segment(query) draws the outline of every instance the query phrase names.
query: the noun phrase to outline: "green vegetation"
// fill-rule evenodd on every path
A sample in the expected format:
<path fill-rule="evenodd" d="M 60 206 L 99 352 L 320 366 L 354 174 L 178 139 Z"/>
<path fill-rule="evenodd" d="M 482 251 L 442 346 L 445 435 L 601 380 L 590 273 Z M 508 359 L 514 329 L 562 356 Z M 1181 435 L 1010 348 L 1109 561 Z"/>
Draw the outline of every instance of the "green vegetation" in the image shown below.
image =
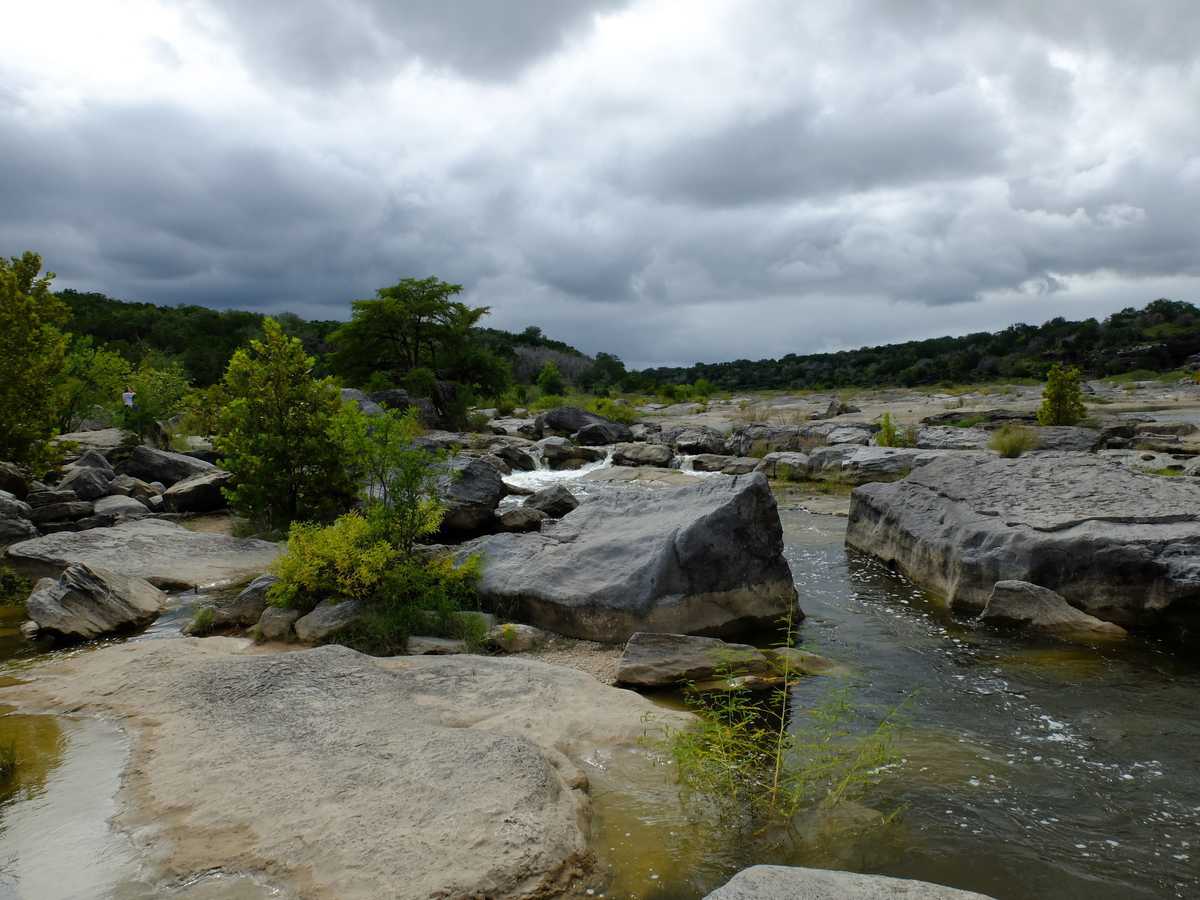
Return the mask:
<path fill-rule="evenodd" d="M 1168 467 L 1142 470 L 1148 474 L 1164 477 L 1182 477 L 1184 473 L 1180 468 Z"/>
<path fill-rule="evenodd" d="M 1037 447 L 1038 441 L 1035 432 L 1031 429 L 1015 425 L 1005 425 L 995 431 L 989 441 L 989 447 L 1005 458 L 1018 458 L 1024 453 Z"/>
<path fill-rule="evenodd" d="M 15 572 L 7 562 L 0 561 L 0 606 L 23 606 L 32 590 L 32 584 L 31 580 Z"/>
<path fill-rule="evenodd" d="M 203 606 L 194 614 L 189 627 L 190 633 L 197 636 L 202 636 L 207 634 L 212 631 L 215 620 L 215 613 L 212 607 L 208 606 Z"/>
<path fill-rule="evenodd" d="M 58 394 L 53 388 L 63 371 L 68 339 L 62 328 L 68 317 L 68 309 L 49 291 L 53 273 L 40 274 L 42 262 L 38 255 L 27 251 L 23 256 L 0 260 L 0 346 L 0 459 L 28 466 L 39 471 L 49 466 L 48 442 L 59 419 Z"/>
<path fill-rule="evenodd" d="M 544 395 L 562 395 L 565 390 L 565 384 L 557 365 L 552 361 L 547 361 L 539 373 L 536 383 L 539 389 Z"/>
<path fill-rule="evenodd" d="M 902 430 L 893 420 L 889 411 L 882 414 L 880 422 L 880 429 L 876 436 L 877 445 L 883 447 L 915 447 L 917 442 L 917 430 L 915 426 L 908 426 Z"/>
<path fill-rule="evenodd" d="M 8 783 L 15 775 L 19 766 L 15 743 L 11 741 L 0 745 L 0 784 Z"/>
<path fill-rule="evenodd" d="M 189 391 L 189 383 L 185 372 L 178 362 L 147 357 L 125 381 L 135 393 L 135 406 L 121 408 L 121 425 L 143 438 L 158 437 L 159 423 L 171 418 L 185 409 L 185 398 Z"/>
<path fill-rule="evenodd" d="M 1078 368 L 1066 367 L 1056 363 L 1051 368 L 1048 374 L 1042 404 L 1037 413 L 1038 423 L 1045 426 L 1067 426 L 1076 424 L 1086 416 L 1080 381 L 1081 374 Z"/>
<path fill-rule="evenodd" d="M 249 349 L 238 349 L 230 363 L 222 385 L 227 402 L 219 416 L 215 445 L 223 457 L 223 466 L 233 474 L 233 487 L 226 492 L 233 510 L 274 530 L 299 520 L 329 521 L 349 507 L 358 490 L 358 470 L 340 437 L 349 431 L 340 420 L 344 413 L 338 389 L 327 379 L 313 378 L 314 360 L 305 353 L 299 340 L 287 336 L 273 319 L 264 320 L 264 339 L 252 341 Z"/>

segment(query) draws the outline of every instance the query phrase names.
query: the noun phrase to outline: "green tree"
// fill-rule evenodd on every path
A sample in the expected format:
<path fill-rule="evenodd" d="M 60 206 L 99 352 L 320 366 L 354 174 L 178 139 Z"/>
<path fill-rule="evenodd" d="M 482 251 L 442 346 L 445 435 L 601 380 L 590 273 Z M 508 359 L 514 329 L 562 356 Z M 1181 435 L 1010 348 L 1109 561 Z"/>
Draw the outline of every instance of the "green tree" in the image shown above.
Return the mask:
<path fill-rule="evenodd" d="M 152 354 L 142 361 L 135 372 L 127 379 L 127 384 L 135 392 L 134 407 L 122 407 L 123 426 L 144 438 L 149 437 L 160 438 L 162 429 L 169 430 L 168 420 L 184 410 L 189 389 L 189 379 L 180 362 L 162 359 L 158 354 Z"/>
<path fill-rule="evenodd" d="M 122 393 L 130 378 L 130 365 L 120 354 L 95 346 L 91 337 L 76 336 L 71 343 L 69 352 L 66 357 L 59 387 L 58 429 L 65 432 L 73 431 L 98 406 L 107 412 L 120 405 Z"/>
<path fill-rule="evenodd" d="M 1038 422 L 1042 425 L 1074 425 L 1086 416 L 1080 380 L 1081 376 L 1080 369 L 1073 367 L 1065 367 L 1060 363 L 1055 363 L 1049 370 L 1043 396 L 1043 401 L 1037 413 Z"/>
<path fill-rule="evenodd" d="M 59 394 L 54 388 L 61 378 L 68 339 L 61 329 L 68 317 L 68 309 L 49 291 L 53 273 L 40 274 L 42 260 L 37 254 L 27 251 L 22 256 L 0 261 L 0 459 L 41 469 L 48 463 L 48 442 L 55 430 Z"/>
<path fill-rule="evenodd" d="M 565 390 L 565 384 L 562 376 L 556 364 L 552 361 L 547 361 L 541 369 L 537 378 L 537 384 L 543 395 L 562 395 Z"/>
<path fill-rule="evenodd" d="M 314 360 L 305 353 L 300 340 L 287 337 L 274 319 L 264 319 L 264 337 L 235 352 L 222 383 L 227 402 L 219 417 L 215 446 L 222 455 L 224 467 L 233 474 L 233 488 L 226 492 L 233 509 L 274 529 L 299 520 L 330 521 L 350 506 L 359 488 L 358 471 L 339 436 L 345 431 L 339 423 L 344 414 L 339 391 L 330 380 L 313 378 Z"/>

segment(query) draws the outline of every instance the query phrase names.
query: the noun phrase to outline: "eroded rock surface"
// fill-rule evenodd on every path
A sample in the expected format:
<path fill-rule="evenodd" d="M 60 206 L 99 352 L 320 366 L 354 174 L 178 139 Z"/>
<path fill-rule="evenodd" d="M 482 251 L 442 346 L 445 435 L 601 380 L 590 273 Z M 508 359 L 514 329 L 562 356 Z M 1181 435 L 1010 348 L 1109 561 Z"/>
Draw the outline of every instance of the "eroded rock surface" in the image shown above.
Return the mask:
<path fill-rule="evenodd" d="M 76 564 L 67 568 L 57 580 L 46 578 L 40 580 L 26 602 L 28 617 L 38 625 L 39 633 L 70 640 L 86 640 L 149 624 L 159 615 L 167 599 L 165 594 L 143 579 L 123 575 L 103 569 Z"/>
<path fill-rule="evenodd" d="M 724 885 L 708 895 L 704 900 L 990 900 L 988 896 L 920 881 L 846 872 L 795 867 L 762 865 L 751 867 L 740 872 Z"/>
<path fill-rule="evenodd" d="M 530 897 L 554 894 L 587 863 L 588 781 L 577 761 L 612 748 L 636 746 L 651 721 L 681 727 L 691 719 L 576 671 L 527 659 L 440 656 L 373 659 L 339 646 L 276 654 L 243 653 L 243 640 L 186 639 L 121 644 L 40 665 L 35 681 L 6 696 L 41 708 L 81 710 L 119 720 L 135 740 L 117 825 L 136 833 L 152 864 L 177 877 L 210 870 L 270 873 L 271 880 L 309 900 L 453 897 Z"/>
<path fill-rule="evenodd" d="M 904 481 L 868 484 L 853 491 L 846 543 L 896 565 L 916 582 L 946 598 L 954 606 L 978 612 L 985 606 L 996 581 L 1026 580 L 1053 590 L 1090 615 L 1125 626 L 1167 625 L 1186 638 L 1200 618 L 1200 485 L 1188 478 L 1167 478 L 1135 472 L 1111 460 L 1093 455 L 1043 453 L 1011 460 L 950 453 L 913 471 Z"/>
<path fill-rule="evenodd" d="M 996 583 L 982 614 L 982 619 L 992 624 L 1022 628 L 1066 638 L 1091 639 L 1111 639 L 1125 637 L 1126 631 L 1121 626 L 1106 622 L 1072 607 L 1062 596 L 1046 588 L 1023 581 L 1009 580 Z"/>

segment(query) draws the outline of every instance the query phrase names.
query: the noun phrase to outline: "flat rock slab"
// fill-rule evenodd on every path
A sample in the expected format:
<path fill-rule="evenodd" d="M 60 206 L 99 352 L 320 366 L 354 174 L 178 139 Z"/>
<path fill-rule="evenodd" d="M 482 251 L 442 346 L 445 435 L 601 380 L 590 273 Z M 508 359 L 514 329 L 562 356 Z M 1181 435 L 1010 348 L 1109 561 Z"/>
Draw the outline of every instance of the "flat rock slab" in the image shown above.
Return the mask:
<path fill-rule="evenodd" d="M 745 869 L 723 886 L 706 896 L 705 900 L 992 900 L 985 895 L 920 881 L 836 871 L 794 867 L 760 865 Z"/>
<path fill-rule="evenodd" d="M 212 870 L 265 873 L 290 894 L 311 900 L 452 897 L 530 897 L 555 895 L 589 863 L 586 842 L 589 802 L 582 759 L 639 744 L 648 722 L 685 727 L 692 717 L 657 707 L 635 694 L 604 685 L 583 672 L 526 659 L 443 656 L 374 659 L 337 645 L 285 653 L 252 652 L 241 639 L 185 639 L 120 644 L 41 664 L 32 682 L 7 691 L 6 701 L 51 710 L 85 711 L 116 719 L 134 739 L 115 824 L 136 834 L 151 866 L 171 878 Z"/>
<path fill-rule="evenodd" d="M 1189 641 L 1200 621 L 1200 484 L 1188 478 L 1167 478 L 1133 471 L 1113 461 L 1089 454 L 1045 453 L 1010 460 L 954 454 L 927 463 L 899 482 L 860 486 L 852 496 L 846 544 L 894 564 L 911 578 L 963 610 L 982 611 L 996 581 L 1025 580 L 1058 592 L 1073 606 L 1104 620 L 1127 626 L 1163 626 Z"/>
<path fill-rule="evenodd" d="M 773 666 L 762 651 L 750 645 L 731 643 L 712 638 L 675 634 L 638 632 L 631 636 L 618 663 L 617 684 L 644 687 L 658 687 L 710 680 L 720 676 L 773 673 Z"/>
<path fill-rule="evenodd" d="M 589 498 L 561 519 L 543 521 L 541 533 L 490 535 L 460 546 L 459 559 L 477 553 L 484 557 L 479 597 L 497 613 L 559 634 L 603 642 L 624 642 L 637 630 L 729 637 L 774 626 L 791 611 L 800 619 L 791 571 L 783 555 L 782 530 L 774 497 L 764 476 L 757 473 L 740 477 L 697 478 L 687 487 L 624 489 Z"/>
<path fill-rule="evenodd" d="M 155 519 L 143 519 L 79 532 L 62 532 L 14 544 L 7 549 L 8 557 L 17 568 L 30 575 L 56 576 L 70 564 L 79 563 L 145 579 L 161 589 L 180 589 L 225 585 L 248 581 L 264 571 L 281 552 L 280 545 L 256 539 L 241 539 L 213 533 L 194 532 L 172 522 Z"/>

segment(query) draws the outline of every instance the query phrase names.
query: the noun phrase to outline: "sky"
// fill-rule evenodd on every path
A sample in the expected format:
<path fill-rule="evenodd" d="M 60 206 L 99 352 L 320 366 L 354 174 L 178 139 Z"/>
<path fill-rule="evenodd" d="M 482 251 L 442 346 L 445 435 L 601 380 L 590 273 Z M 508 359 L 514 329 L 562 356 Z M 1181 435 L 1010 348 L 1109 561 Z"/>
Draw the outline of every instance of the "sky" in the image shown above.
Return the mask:
<path fill-rule="evenodd" d="M 464 286 L 465 301 L 492 308 L 486 324 L 517 330 L 532 324 L 589 352 L 612 351 L 636 367 L 816 352 L 1106 313 L 1161 297 L 1200 302 L 1200 5 L 1193 0 L 995 0 L 851 0 L 812 4 L 787 0 L 152 0 L 29 0 L 6 5 L 0 37 L 0 256 L 36 250 L 64 287 L 163 304 L 187 303 L 345 319 L 351 302 L 406 277 L 436 276 Z"/>

